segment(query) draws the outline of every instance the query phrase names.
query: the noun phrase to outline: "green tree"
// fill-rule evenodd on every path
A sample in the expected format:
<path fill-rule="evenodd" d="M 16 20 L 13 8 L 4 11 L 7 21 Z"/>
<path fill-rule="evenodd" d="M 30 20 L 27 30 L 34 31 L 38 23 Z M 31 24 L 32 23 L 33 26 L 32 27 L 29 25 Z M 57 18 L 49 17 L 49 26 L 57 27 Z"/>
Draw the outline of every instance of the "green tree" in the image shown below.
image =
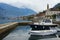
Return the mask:
<path fill-rule="evenodd" d="M 56 19 L 56 14 L 52 15 L 52 18 L 55 19 Z"/>

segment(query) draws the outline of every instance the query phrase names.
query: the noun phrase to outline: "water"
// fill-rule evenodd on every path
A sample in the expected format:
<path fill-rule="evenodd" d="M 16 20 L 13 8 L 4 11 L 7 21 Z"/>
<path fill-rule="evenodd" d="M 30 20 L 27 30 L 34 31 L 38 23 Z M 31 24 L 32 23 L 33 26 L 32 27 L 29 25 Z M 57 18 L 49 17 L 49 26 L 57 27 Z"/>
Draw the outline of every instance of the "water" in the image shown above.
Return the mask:
<path fill-rule="evenodd" d="M 31 30 L 30 26 L 19 26 L 14 30 L 7 36 L 2 40 L 60 40 L 60 38 L 56 38 L 56 36 L 55 35 L 43 36 L 33 36 L 29 34 L 30 29 Z"/>
<path fill-rule="evenodd" d="M 28 40 L 28 39 L 30 35 L 28 33 L 30 29 L 30 27 L 28 26 L 20 26 L 18 27 L 13 31 L 6 37 L 2 40 Z"/>
<path fill-rule="evenodd" d="M 13 30 L 10 34 L 3 39 L 4 40 L 60 40 L 60 38 L 55 38 L 57 37 L 53 35 L 51 36 L 31 36 L 29 33 L 30 29 L 31 30 L 30 26 L 18 26 L 17 28 Z M 28 21 L 18 20 L 0 20 L 0 24 L 11 22 L 26 22 Z M 59 32 L 58 34 L 60 34 Z"/>
<path fill-rule="evenodd" d="M 3 19 L 5 20 L 1 19 L 0 20 L 0 24 L 2 24 L 12 22 L 30 22 L 32 21 L 22 20 L 11 20 Z"/>

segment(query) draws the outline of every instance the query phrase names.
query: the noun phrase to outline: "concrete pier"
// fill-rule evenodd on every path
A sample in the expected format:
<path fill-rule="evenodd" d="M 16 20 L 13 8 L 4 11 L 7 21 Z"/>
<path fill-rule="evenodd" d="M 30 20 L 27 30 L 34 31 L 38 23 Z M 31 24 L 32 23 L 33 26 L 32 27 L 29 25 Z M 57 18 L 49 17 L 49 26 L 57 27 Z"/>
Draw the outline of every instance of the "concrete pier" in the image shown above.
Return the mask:
<path fill-rule="evenodd" d="M 0 40 L 1 40 L 6 36 L 17 26 L 18 26 L 18 22 L 12 22 L 12 23 L 0 24 Z"/>
<path fill-rule="evenodd" d="M 33 22 L 12 22 L 10 23 L 0 24 L 0 40 L 1 40 L 6 36 L 14 29 L 18 26 L 23 26 L 31 24 Z"/>
<path fill-rule="evenodd" d="M 9 22 L 11 23 L 0 24 L 0 40 L 1 40 L 5 37 L 14 29 L 18 26 L 23 26 L 28 25 L 33 23 L 31 22 Z M 60 22 L 55 22 L 53 23 L 60 24 Z"/>
<path fill-rule="evenodd" d="M 19 26 L 23 26 L 28 25 L 33 23 L 31 22 L 19 22 L 18 24 Z"/>

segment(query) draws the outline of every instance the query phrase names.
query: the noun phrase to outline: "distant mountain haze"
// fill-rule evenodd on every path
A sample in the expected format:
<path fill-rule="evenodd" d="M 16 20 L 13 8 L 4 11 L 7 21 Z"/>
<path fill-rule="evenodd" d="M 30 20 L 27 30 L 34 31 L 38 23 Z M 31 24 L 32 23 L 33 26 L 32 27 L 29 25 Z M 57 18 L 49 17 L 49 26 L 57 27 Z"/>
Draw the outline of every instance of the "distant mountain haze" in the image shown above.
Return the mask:
<path fill-rule="evenodd" d="M 0 16 L 7 17 L 16 17 L 21 16 L 25 16 L 33 14 L 37 14 L 36 13 L 34 10 L 27 8 L 18 8 L 4 3 L 0 3 Z"/>

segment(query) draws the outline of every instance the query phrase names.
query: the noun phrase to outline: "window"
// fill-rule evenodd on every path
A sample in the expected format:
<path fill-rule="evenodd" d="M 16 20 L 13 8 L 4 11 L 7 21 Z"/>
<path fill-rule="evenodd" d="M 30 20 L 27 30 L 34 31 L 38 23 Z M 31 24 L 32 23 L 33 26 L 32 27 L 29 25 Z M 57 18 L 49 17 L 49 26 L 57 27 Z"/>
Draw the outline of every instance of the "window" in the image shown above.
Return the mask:
<path fill-rule="evenodd" d="M 47 19 L 42 21 L 46 23 L 51 23 L 51 20 Z"/>

